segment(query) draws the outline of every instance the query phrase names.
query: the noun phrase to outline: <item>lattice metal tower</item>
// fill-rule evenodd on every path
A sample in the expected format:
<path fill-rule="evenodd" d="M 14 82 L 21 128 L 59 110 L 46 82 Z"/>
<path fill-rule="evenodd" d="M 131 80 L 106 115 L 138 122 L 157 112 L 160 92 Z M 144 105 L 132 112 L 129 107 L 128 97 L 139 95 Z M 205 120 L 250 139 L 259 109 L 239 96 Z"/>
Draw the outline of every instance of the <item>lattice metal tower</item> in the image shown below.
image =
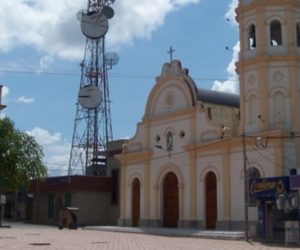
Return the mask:
<path fill-rule="evenodd" d="M 87 10 L 78 11 L 77 18 L 80 20 L 82 33 L 86 36 L 86 43 L 84 57 L 82 63 L 80 63 L 81 69 L 81 75 L 74 127 L 68 173 L 70 175 L 77 173 L 87 175 L 106 175 L 106 166 L 107 148 L 108 142 L 113 140 L 108 81 L 107 70 L 115 63 L 115 58 L 107 57 L 105 50 L 105 35 L 108 30 L 108 19 L 112 18 L 114 14 L 113 8 L 109 7 L 113 4 L 114 0 L 88 0 Z"/>

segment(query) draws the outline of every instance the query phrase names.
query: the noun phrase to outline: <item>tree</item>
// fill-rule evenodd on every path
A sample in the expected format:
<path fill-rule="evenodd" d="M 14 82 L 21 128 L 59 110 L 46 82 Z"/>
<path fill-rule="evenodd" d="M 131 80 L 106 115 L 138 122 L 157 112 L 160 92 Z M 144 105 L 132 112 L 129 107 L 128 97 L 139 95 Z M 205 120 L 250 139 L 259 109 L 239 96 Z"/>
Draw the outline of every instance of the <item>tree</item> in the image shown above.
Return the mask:
<path fill-rule="evenodd" d="M 0 191 L 3 190 L 18 191 L 21 187 L 25 187 L 29 185 L 31 179 L 44 180 L 48 174 L 47 167 L 43 165 L 42 161 L 44 156 L 42 147 L 36 142 L 34 138 L 26 133 L 19 130 L 14 127 L 14 123 L 8 118 L 0 119 Z"/>

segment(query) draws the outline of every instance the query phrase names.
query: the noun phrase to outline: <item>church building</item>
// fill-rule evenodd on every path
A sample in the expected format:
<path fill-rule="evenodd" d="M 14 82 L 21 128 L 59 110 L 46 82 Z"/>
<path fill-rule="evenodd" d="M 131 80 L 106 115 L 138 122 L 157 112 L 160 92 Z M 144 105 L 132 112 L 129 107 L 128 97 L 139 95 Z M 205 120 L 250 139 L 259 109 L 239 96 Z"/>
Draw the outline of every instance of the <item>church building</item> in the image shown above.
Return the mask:
<path fill-rule="evenodd" d="M 288 182 L 282 182 L 273 196 L 255 196 L 263 185 L 257 185 L 262 179 L 265 184 L 269 178 L 277 178 L 288 179 L 291 172 L 300 174 L 298 167 L 300 162 L 300 111 L 299 106 L 300 102 L 300 1 L 254 0 L 240 0 L 236 9 L 236 19 L 239 24 L 240 42 L 240 51 L 236 69 L 239 76 L 239 95 L 203 89 L 196 85 L 186 68 L 177 60 L 164 64 L 160 76 L 156 77 L 156 82 L 147 99 L 144 115 L 141 122 L 137 124 L 136 135 L 123 143 L 123 153 L 115 156 L 121 163 L 120 211 L 119 226 L 192 228 L 226 230 L 243 230 L 247 219 L 250 228 L 258 226 L 260 210 L 266 214 L 261 223 L 264 237 L 276 237 L 274 228 L 283 227 L 275 218 L 284 219 L 286 215 L 293 216 L 292 208 L 279 212 L 275 196 L 280 192 L 289 192 Z M 252 186 L 250 184 L 252 179 L 256 179 Z"/>

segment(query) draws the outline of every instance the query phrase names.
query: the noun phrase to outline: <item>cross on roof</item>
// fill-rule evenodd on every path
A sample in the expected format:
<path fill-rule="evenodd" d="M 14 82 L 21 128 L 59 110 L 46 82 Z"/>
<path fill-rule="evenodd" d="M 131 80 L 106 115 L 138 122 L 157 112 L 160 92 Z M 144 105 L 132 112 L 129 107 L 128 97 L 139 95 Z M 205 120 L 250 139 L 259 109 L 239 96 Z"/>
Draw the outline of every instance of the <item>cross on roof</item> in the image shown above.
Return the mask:
<path fill-rule="evenodd" d="M 175 50 L 171 48 L 173 47 L 171 46 L 169 51 L 166 53 L 170 54 L 170 62 L 171 64 L 173 59 L 172 58 L 173 52 L 175 52 Z"/>

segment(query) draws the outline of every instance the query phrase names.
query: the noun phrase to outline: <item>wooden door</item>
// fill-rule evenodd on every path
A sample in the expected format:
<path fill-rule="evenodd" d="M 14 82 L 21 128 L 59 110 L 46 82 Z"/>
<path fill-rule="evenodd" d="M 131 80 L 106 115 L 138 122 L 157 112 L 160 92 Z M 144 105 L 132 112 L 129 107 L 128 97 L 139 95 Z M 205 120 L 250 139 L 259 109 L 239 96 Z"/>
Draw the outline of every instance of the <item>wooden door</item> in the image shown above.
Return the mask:
<path fill-rule="evenodd" d="M 170 171 L 165 178 L 163 188 L 163 227 L 177 228 L 177 224 L 179 217 L 179 207 L 178 186 L 178 180 L 175 174 L 171 172 Z"/>
<path fill-rule="evenodd" d="M 206 177 L 206 184 L 205 182 L 206 190 L 206 228 L 209 229 L 214 229 L 216 228 L 217 214 L 217 203 L 216 176 L 213 172 L 209 172 Z"/>
<path fill-rule="evenodd" d="M 133 180 L 132 189 L 132 226 L 137 227 L 139 223 L 140 215 L 140 182 L 138 178 L 136 178 Z"/>

